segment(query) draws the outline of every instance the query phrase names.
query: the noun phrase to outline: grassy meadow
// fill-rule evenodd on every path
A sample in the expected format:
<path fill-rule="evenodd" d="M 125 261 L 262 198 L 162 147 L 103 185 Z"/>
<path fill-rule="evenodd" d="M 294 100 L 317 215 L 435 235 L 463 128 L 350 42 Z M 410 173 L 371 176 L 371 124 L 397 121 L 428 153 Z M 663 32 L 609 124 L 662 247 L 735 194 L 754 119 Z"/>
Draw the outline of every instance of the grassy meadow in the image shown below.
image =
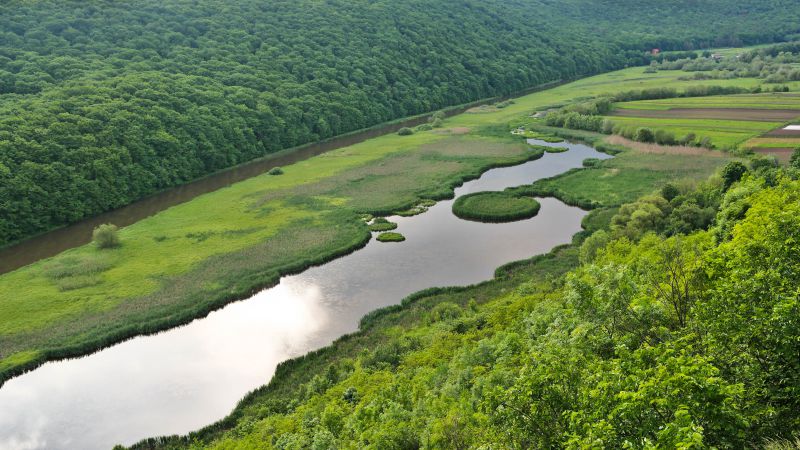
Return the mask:
<path fill-rule="evenodd" d="M 120 230 L 121 247 L 102 251 L 91 245 L 83 246 L 0 276 L 0 380 L 50 359 L 79 355 L 134 335 L 152 332 L 183 323 L 277 281 L 280 276 L 325 261 L 364 245 L 371 236 L 361 214 L 385 215 L 412 208 L 420 203 L 451 197 L 454 186 L 492 167 L 519 163 L 542 155 L 508 132 L 535 111 L 600 94 L 654 87 L 676 87 L 703 84 L 753 87 L 761 82 L 755 79 L 680 81 L 681 72 L 648 74 L 636 67 L 584 79 L 521 97 L 505 107 L 474 113 L 465 113 L 445 120 L 442 128 L 406 136 L 387 135 L 286 166 L 280 176 L 264 174 L 196 198 Z M 566 201 L 585 206 L 618 205 L 675 178 L 704 178 L 726 160 L 723 156 L 699 156 L 695 159 L 629 150 L 591 170 L 576 171 L 536 185 L 529 193 L 557 195 Z"/>

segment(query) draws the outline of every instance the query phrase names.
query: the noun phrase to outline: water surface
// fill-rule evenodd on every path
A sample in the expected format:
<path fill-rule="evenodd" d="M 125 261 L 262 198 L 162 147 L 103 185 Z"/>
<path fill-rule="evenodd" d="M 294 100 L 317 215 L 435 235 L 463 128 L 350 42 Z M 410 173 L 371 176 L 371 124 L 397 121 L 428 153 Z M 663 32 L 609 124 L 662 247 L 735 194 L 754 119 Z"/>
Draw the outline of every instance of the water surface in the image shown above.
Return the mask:
<path fill-rule="evenodd" d="M 0 449 L 107 449 L 118 443 L 131 444 L 150 436 L 186 433 L 223 418 L 248 391 L 268 382 L 278 363 L 324 346 L 344 334 L 356 330 L 359 319 L 372 310 L 400 302 L 403 297 L 421 289 L 438 286 L 471 284 L 491 278 L 495 268 L 505 263 L 543 253 L 570 241 L 586 212 L 549 198 L 539 199 L 542 208 L 535 218 L 504 224 L 485 224 L 457 219 L 451 212 L 452 201 L 442 201 L 416 217 L 391 217 L 407 240 L 402 243 L 370 242 L 365 248 L 297 275 L 282 278 L 277 286 L 263 290 L 247 300 L 233 303 L 187 325 L 158 334 L 135 338 L 85 357 L 48 363 L 33 371 L 8 381 L 0 390 Z M 560 143 L 571 150 L 512 167 L 491 170 L 456 190 L 456 195 L 521 185 L 578 167 L 586 157 L 609 158 L 584 145 Z"/>

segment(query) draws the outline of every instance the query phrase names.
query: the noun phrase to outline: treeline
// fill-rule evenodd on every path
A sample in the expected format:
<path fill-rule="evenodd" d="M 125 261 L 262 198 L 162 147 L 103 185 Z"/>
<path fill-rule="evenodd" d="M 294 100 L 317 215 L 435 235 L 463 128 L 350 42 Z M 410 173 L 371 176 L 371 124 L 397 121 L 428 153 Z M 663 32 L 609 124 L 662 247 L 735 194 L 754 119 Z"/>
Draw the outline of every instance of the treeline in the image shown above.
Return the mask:
<path fill-rule="evenodd" d="M 694 73 L 679 79 L 686 80 L 727 79 L 748 77 L 761 78 L 767 83 L 782 83 L 800 80 L 800 69 L 796 68 L 800 60 L 800 42 L 790 42 L 752 50 L 736 55 L 721 56 L 712 54 L 708 51 L 704 52 L 702 57 L 695 56 L 685 56 L 681 58 L 656 60 L 652 61 L 647 71 L 652 72 L 660 70 L 681 70 Z"/>
<path fill-rule="evenodd" d="M 677 138 L 673 133 L 663 130 L 654 130 L 648 127 L 631 127 L 614 123 L 613 119 L 602 116 L 611 111 L 614 102 L 619 102 L 687 97 L 698 97 L 714 95 L 726 95 L 757 92 L 761 92 L 761 88 L 751 89 L 737 87 L 700 85 L 687 87 L 683 92 L 673 88 L 654 88 L 622 92 L 611 96 L 599 98 L 566 106 L 556 111 L 548 112 L 544 119 L 547 126 L 577 130 L 591 131 L 606 134 L 616 134 L 635 141 L 646 143 L 656 143 L 662 145 L 675 145 L 696 146 L 711 149 L 715 147 L 709 137 L 698 138 L 693 132 Z"/>
<path fill-rule="evenodd" d="M 364 333 L 345 338 L 328 348 L 284 366 L 277 381 L 253 394 L 228 419 L 188 438 L 165 438 L 143 442 L 138 448 L 202 448 L 259 446 L 270 449 L 333 448 L 634 448 L 638 449 L 675 448 L 793 448 L 800 419 L 800 326 L 797 287 L 800 282 L 800 228 L 800 157 L 787 169 L 778 168 L 773 159 L 760 158 L 747 163 L 731 162 L 712 178 L 694 187 L 672 183 L 621 208 L 576 247 L 500 269 L 494 281 L 471 287 L 430 290 L 364 320 Z"/>
<path fill-rule="evenodd" d="M 547 82 L 648 62 L 643 50 L 653 46 L 677 50 L 713 45 L 721 39 L 731 44 L 777 40 L 796 31 L 795 10 L 784 11 L 781 1 L 716 1 L 701 6 L 687 0 L 668 5 L 657 2 L 596 2 L 573 0 L 557 4 L 516 0 L 470 1 L 445 4 L 433 0 L 293 2 L 243 0 L 230 4 L 209 0 L 187 1 L 92 2 L 11 0 L 0 8 L 0 245 L 129 203 L 149 194 L 268 153 L 406 116 L 491 96 L 506 94 Z M 679 8 L 681 21 L 670 17 Z"/>

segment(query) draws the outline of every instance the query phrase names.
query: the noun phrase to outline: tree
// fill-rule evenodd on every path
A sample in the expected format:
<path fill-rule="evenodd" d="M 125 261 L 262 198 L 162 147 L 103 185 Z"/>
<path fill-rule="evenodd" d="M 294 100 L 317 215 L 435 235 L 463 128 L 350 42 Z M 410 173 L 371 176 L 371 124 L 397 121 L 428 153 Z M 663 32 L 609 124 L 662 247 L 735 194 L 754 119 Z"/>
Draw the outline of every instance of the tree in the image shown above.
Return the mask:
<path fill-rule="evenodd" d="M 737 182 L 741 180 L 744 175 L 748 170 L 746 166 L 742 163 L 738 161 L 732 161 L 727 163 L 722 170 L 721 175 L 724 183 L 724 187 L 726 190 L 732 185 Z"/>
<path fill-rule="evenodd" d="M 800 147 L 797 147 L 793 152 L 790 159 L 790 166 L 797 169 L 800 169 Z"/>
<path fill-rule="evenodd" d="M 118 233 L 118 226 L 111 224 L 102 224 L 94 229 L 92 235 L 93 241 L 99 249 L 108 249 L 117 247 L 121 244 Z"/>

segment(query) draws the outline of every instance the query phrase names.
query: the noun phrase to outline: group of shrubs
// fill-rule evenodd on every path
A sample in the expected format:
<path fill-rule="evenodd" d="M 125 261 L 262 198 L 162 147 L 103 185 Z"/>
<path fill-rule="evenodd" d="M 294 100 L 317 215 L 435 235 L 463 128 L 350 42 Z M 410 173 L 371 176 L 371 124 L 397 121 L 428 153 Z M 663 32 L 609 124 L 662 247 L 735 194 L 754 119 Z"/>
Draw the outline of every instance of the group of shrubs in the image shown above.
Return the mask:
<path fill-rule="evenodd" d="M 419 125 L 414 128 L 407 127 L 403 127 L 398 130 L 397 134 L 401 136 L 406 136 L 411 135 L 415 132 L 429 131 L 435 128 L 442 128 L 445 115 L 442 111 L 437 111 L 432 114 L 429 118 L 427 122 Z"/>

